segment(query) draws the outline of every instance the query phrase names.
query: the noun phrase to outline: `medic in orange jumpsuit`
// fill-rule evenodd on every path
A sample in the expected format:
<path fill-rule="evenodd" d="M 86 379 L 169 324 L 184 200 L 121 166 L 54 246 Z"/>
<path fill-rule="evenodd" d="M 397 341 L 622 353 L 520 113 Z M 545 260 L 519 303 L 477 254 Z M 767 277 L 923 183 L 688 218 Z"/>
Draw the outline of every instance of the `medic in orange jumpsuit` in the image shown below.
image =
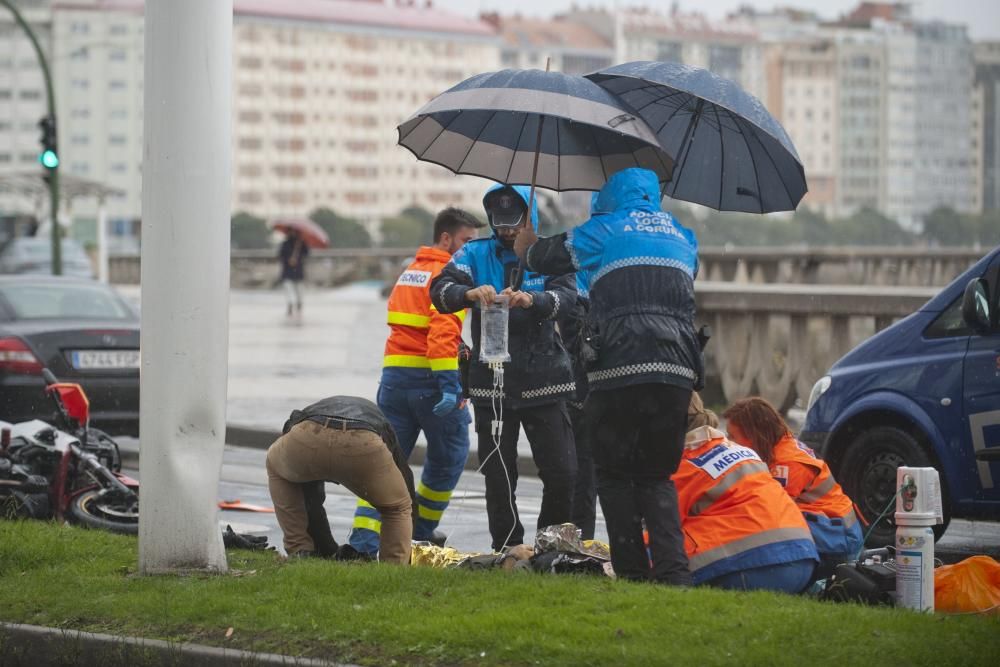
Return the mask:
<path fill-rule="evenodd" d="M 699 395 L 693 394 L 688 413 L 688 431 L 680 466 L 672 478 L 677 486 L 682 527 L 693 582 L 727 589 L 750 590 L 764 589 L 792 593 L 801 592 L 810 582 L 818 557 L 806 521 L 754 451 L 731 442 L 716 428 L 718 421 L 714 413 L 704 408 Z"/>
<path fill-rule="evenodd" d="M 763 398 L 752 397 L 735 402 L 724 414 L 730 438 L 756 451 L 769 467 L 772 475 L 784 488 L 806 519 L 823 563 L 817 574 L 820 578 L 830 573 L 835 565 L 857 558 L 863 542 L 861 527 L 852 502 L 834 478 L 828 465 L 816 456 L 813 450 L 797 440 L 777 410 Z"/>
<path fill-rule="evenodd" d="M 415 259 L 399 277 L 389 297 L 387 322 L 391 330 L 386 346 L 377 404 L 392 426 L 404 455 L 408 459 L 422 430 L 427 440 L 427 455 L 416 491 L 417 509 L 412 537 L 419 541 L 436 540 L 435 532 L 466 462 L 469 448 L 468 429 L 471 419 L 463 400 L 459 376 L 458 353 L 465 311 L 449 314 L 439 313 L 431 302 L 429 288 L 432 281 L 451 259 L 452 254 L 477 235 L 477 229 L 484 225 L 461 209 L 449 208 L 438 213 L 434 227 L 434 245 L 419 248 Z M 358 500 L 349 544 L 359 552 L 372 556 L 378 550 L 381 519 L 377 510 L 365 501 Z"/>

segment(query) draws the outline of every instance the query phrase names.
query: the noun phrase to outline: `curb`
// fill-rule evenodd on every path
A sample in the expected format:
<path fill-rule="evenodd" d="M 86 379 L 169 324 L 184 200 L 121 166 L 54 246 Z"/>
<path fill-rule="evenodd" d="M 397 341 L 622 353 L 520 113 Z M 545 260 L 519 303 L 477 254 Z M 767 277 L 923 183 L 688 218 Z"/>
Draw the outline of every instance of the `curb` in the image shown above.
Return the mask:
<path fill-rule="evenodd" d="M 118 636 L 74 630 L 20 624 L 0 623 L 0 654 L 4 667 L 63 665 L 149 666 L 232 667 L 248 665 L 318 667 L 357 667 L 323 660 L 274 654 L 134 637 Z"/>
<path fill-rule="evenodd" d="M 225 442 L 230 445 L 254 449 L 265 450 L 282 434 L 278 431 L 229 424 L 226 429 Z M 518 474 L 524 476 L 537 477 L 539 472 L 532 456 L 519 455 L 517 462 Z M 413 465 L 423 465 L 426 459 L 426 445 L 416 444 L 408 462 Z M 123 462 L 134 463 L 139 462 L 139 453 L 138 449 L 123 447 L 121 453 Z M 472 447 L 464 467 L 465 470 L 474 471 L 479 467 L 478 457 Z"/>

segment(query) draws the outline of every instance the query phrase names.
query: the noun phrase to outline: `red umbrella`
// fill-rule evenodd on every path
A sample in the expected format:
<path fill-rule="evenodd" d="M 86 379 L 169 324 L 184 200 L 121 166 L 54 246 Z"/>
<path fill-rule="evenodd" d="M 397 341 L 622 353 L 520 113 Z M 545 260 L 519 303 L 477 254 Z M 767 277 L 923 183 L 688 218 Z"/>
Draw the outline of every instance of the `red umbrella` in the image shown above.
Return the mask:
<path fill-rule="evenodd" d="M 311 220 L 303 218 L 301 219 L 288 219 L 272 221 L 271 226 L 275 230 L 283 232 L 287 234 L 293 230 L 299 233 L 309 248 L 324 248 L 329 247 L 330 243 L 327 234 L 321 227 Z"/>

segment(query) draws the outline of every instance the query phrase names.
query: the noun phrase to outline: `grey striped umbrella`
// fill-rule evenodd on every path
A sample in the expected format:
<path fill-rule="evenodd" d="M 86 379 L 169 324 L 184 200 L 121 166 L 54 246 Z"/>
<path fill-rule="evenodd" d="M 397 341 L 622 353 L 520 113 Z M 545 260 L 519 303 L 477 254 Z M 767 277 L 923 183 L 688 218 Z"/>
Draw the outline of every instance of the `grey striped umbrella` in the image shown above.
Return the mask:
<path fill-rule="evenodd" d="M 539 152 L 535 185 L 552 190 L 599 190 L 611 174 L 628 167 L 645 167 L 657 173 L 662 183 L 670 178 L 673 161 L 659 146 L 656 136 L 647 125 L 612 95 L 583 77 L 538 70 L 505 70 L 475 75 L 436 97 L 398 127 L 399 144 L 410 150 L 419 160 L 436 163 L 454 172 L 484 177 L 506 184 L 531 185 L 536 148 Z"/>

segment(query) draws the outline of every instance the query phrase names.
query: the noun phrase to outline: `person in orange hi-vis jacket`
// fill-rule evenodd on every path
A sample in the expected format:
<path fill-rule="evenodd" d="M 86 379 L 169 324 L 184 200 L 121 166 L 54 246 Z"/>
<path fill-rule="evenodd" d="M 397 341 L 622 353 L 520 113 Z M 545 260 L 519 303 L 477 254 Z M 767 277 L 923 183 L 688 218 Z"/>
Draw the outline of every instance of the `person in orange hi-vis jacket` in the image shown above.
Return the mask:
<path fill-rule="evenodd" d="M 813 450 L 796 439 L 787 424 L 775 408 L 762 397 L 750 397 L 736 402 L 723 413 L 730 438 L 756 451 L 805 517 L 820 555 L 822 563 L 816 574 L 816 578 L 824 578 L 833 572 L 835 565 L 856 559 L 862 547 L 863 540 L 861 526 L 852 501 L 836 481 L 827 463 L 817 457 Z"/>
<path fill-rule="evenodd" d="M 463 399 L 459 373 L 458 356 L 465 313 L 441 314 L 431 303 L 429 289 L 431 282 L 451 259 L 452 254 L 477 235 L 483 224 L 470 214 L 458 208 L 446 208 L 437 215 L 434 225 L 434 245 L 420 247 L 414 260 L 399 277 L 389 297 L 387 321 L 391 331 L 385 346 L 383 368 L 377 400 L 378 406 L 393 427 L 404 455 L 409 459 L 421 430 L 427 439 L 427 453 L 421 478 L 416 490 L 417 510 L 412 538 L 419 541 L 443 542 L 436 530 L 466 462 L 469 448 L 468 430 L 471 419 Z M 349 545 L 362 554 L 370 556 L 378 551 L 381 520 L 378 511 L 364 500 L 358 500 Z"/>
<path fill-rule="evenodd" d="M 677 488 L 682 528 L 693 582 L 726 589 L 749 590 L 763 589 L 798 594 L 809 584 L 818 560 L 818 555 L 805 520 L 792 501 L 772 477 L 766 465 L 752 449 L 729 441 L 718 428 L 718 419 L 712 411 L 705 409 L 698 394 L 693 392 L 688 412 L 688 429 L 680 466 L 672 478 Z"/>

